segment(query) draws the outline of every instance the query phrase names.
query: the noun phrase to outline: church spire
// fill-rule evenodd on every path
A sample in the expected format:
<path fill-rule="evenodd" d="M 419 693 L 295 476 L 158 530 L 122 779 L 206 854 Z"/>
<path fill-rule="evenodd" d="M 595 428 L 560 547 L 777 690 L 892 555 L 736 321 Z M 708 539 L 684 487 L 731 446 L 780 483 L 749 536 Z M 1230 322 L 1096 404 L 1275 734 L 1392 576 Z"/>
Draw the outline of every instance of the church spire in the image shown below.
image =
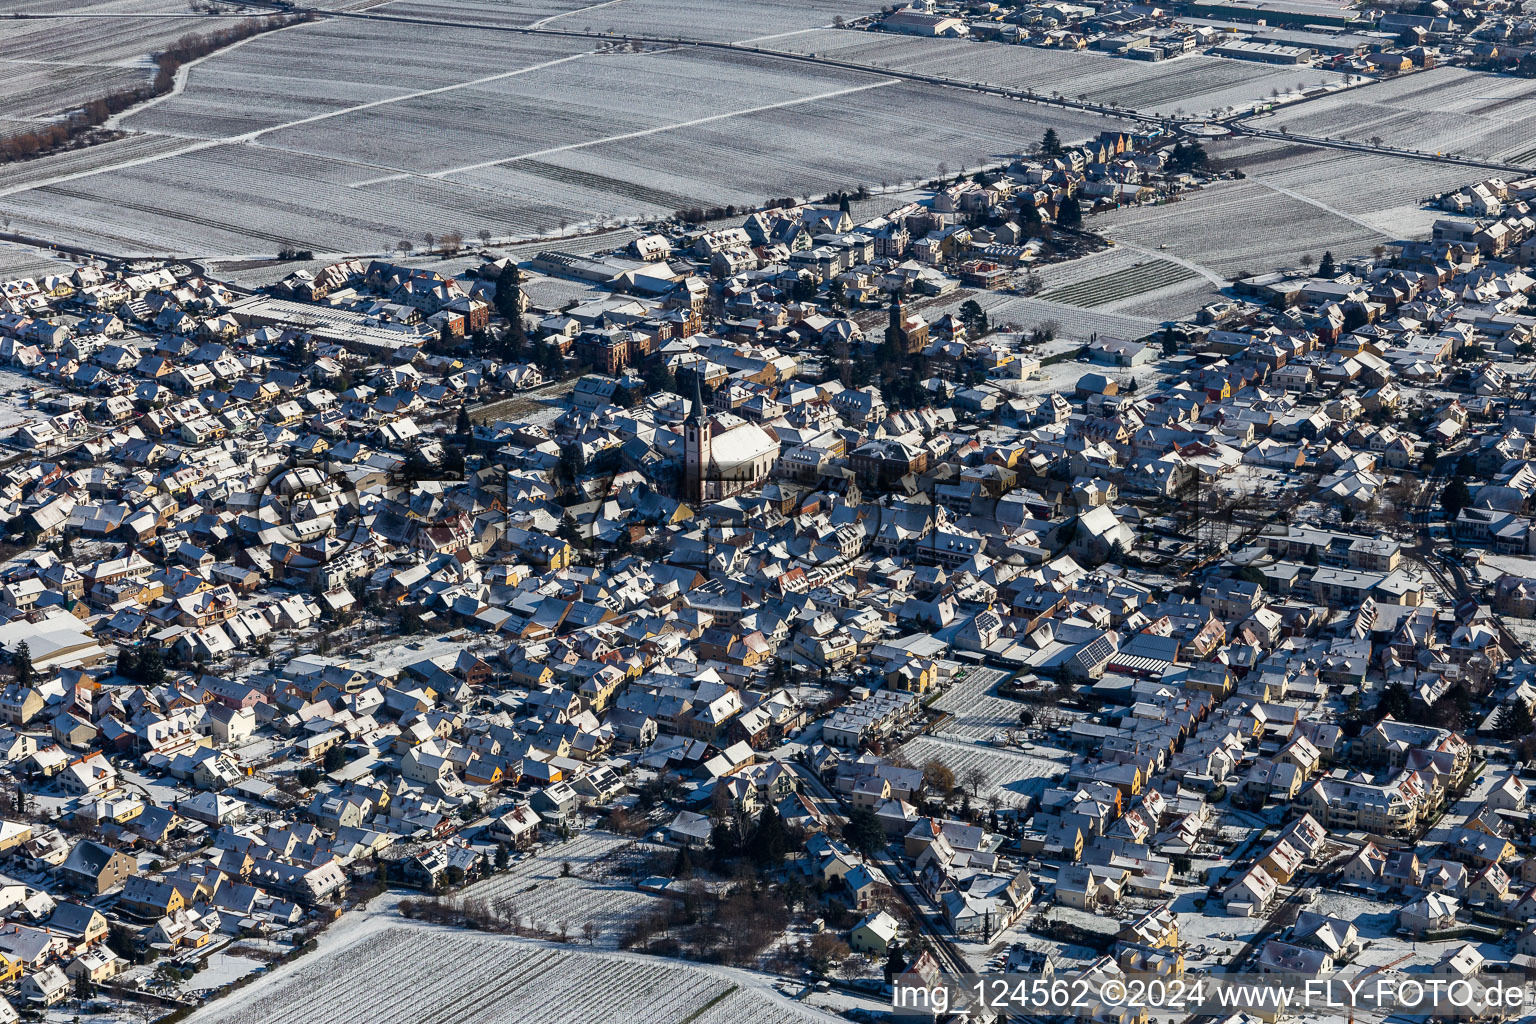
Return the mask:
<path fill-rule="evenodd" d="M 700 374 L 696 368 L 691 375 L 693 379 L 694 391 L 690 412 L 684 423 L 697 425 L 704 414 L 704 404 L 702 393 Z"/>

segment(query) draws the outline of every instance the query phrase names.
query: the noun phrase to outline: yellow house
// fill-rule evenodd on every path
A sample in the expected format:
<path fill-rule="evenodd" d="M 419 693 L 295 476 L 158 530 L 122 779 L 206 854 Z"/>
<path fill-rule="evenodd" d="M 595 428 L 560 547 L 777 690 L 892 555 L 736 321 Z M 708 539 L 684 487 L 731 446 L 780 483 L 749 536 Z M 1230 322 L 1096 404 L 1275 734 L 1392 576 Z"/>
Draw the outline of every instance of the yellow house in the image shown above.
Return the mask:
<path fill-rule="evenodd" d="M 627 674 L 602 672 L 583 682 L 578 691 L 582 698 L 587 701 L 591 710 L 599 714 L 606 710 L 628 678 Z"/>
<path fill-rule="evenodd" d="M 482 772 L 473 761 L 470 767 L 466 768 L 464 775 L 465 781 L 473 784 L 484 785 L 496 785 L 502 781 L 503 775 L 500 766 L 493 763 L 489 773 Z"/>
<path fill-rule="evenodd" d="M 0 985 L 20 980 L 23 974 L 23 965 L 21 961 L 0 952 Z"/>
<path fill-rule="evenodd" d="M 886 685 L 887 689 L 926 694 L 934 684 L 936 674 L 933 662 L 910 657 L 902 664 L 897 666 L 886 674 Z"/>
<path fill-rule="evenodd" d="M 32 838 L 32 830 L 30 825 L 26 823 L 8 820 L 2 820 L 0 824 L 0 852 L 8 851 L 21 845 Z"/>

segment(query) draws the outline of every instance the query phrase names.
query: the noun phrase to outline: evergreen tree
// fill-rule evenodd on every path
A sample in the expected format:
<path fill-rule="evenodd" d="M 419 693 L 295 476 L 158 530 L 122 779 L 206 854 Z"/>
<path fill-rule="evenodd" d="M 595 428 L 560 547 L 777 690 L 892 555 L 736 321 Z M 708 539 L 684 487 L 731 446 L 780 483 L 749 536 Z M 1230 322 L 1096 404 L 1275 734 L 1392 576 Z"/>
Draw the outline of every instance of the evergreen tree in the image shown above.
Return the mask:
<path fill-rule="evenodd" d="M 888 944 L 886 959 L 884 965 L 884 979 L 887 984 L 893 983 L 894 979 L 906 969 L 906 963 L 903 957 L 903 951 L 898 941 L 893 941 Z"/>
<path fill-rule="evenodd" d="M 872 854 L 886 844 L 886 838 L 883 828 L 873 812 L 866 808 L 858 808 L 850 812 L 844 830 L 844 838 L 852 847 L 862 853 Z"/>
<path fill-rule="evenodd" d="M 117 674 L 129 679 L 136 679 L 139 671 L 139 663 L 136 651 L 130 647 L 122 647 L 119 651 L 116 667 Z"/>
<path fill-rule="evenodd" d="M 717 820 L 711 831 L 711 844 L 717 861 L 729 859 L 736 856 L 740 851 L 740 838 L 733 819 L 728 815 Z"/>
<path fill-rule="evenodd" d="M 1501 707 L 1495 723 L 1495 733 L 1500 739 L 1508 741 L 1519 740 L 1530 734 L 1533 727 L 1533 719 L 1530 709 L 1521 701 L 1517 699 Z"/>
<path fill-rule="evenodd" d="M 1384 688 L 1375 708 L 1378 721 L 1390 715 L 1395 721 L 1407 719 L 1411 711 L 1411 700 L 1407 689 L 1402 683 L 1392 683 Z"/>
<path fill-rule="evenodd" d="M 1472 498 L 1470 490 L 1462 477 L 1456 476 L 1449 482 L 1441 493 L 1441 505 L 1445 520 L 1455 520 L 1462 509 L 1471 503 Z"/>
<path fill-rule="evenodd" d="M 783 821 L 775 806 L 770 803 L 762 810 L 757 824 L 753 831 L 747 850 L 755 862 L 761 866 L 773 866 L 781 862 L 789 847 L 789 836 Z"/>
<path fill-rule="evenodd" d="M 497 312 L 511 324 L 514 331 L 521 334 L 521 304 L 520 273 L 515 263 L 509 262 L 497 275 L 494 303 Z"/>
<path fill-rule="evenodd" d="M 691 852 L 688 846 L 680 846 L 675 857 L 672 873 L 672 878 L 685 880 L 692 878 L 694 874 L 694 866 Z"/>
<path fill-rule="evenodd" d="M 138 660 L 139 668 L 138 680 L 145 685 L 153 687 L 165 683 L 167 672 L 164 663 L 163 652 L 158 643 L 150 642 L 141 649 Z"/>
<path fill-rule="evenodd" d="M 1047 128 L 1042 136 L 1041 150 L 1044 155 L 1051 156 L 1059 155 L 1063 150 L 1057 132 L 1052 128 Z"/>
<path fill-rule="evenodd" d="M 23 686 L 31 684 L 34 674 L 29 645 L 23 640 L 18 646 L 12 657 L 12 662 L 15 668 L 17 681 Z"/>
<path fill-rule="evenodd" d="M 839 204 L 839 212 L 846 214 L 851 214 L 849 196 L 845 193 L 840 195 Z"/>
<path fill-rule="evenodd" d="M 1062 200 L 1058 207 L 1056 220 L 1058 225 L 1067 229 L 1076 229 L 1082 225 L 1082 213 L 1077 197 L 1068 195 Z"/>
<path fill-rule="evenodd" d="M 465 406 L 461 405 L 458 412 L 456 423 L 455 432 L 462 436 L 469 436 L 472 432 L 472 422 Z"/>
<path fill-rule="evenodd" d="M 1318 265 L 1318 277 L 1331 279 L 1337 276 L 1337 271 L 1334 258 L 1331 251 L 1325 251 Z"/>

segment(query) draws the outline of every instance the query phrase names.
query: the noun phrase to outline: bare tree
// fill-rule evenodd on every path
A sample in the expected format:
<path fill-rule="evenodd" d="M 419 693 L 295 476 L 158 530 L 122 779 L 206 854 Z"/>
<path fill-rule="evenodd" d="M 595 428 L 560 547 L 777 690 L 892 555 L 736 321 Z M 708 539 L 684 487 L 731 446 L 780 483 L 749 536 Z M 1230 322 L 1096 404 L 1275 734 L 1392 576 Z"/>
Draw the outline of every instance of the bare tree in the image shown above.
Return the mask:
<path fill-rule="evenodd" d="M 478 233 L 478 237 L 483 245 L 488 245 L 492 237 L 492 234 L 490 230 L 485 228 L 481 228 Z"/>
<path fill-rule="evenodd" d="M 435 242 L 435 236 L 430 232 L 426 232 L 423 236 L 424 245 L 427 252 L 433 249 Z"/>
<path fill-rule="evenodd" d="M 936 791 L 941 795 L 946 796 L 955 789 L 955 777 L 953 771 L 939 759 L 931 759 L 923 765 L 923 777 L 925 785 Z"/>
<path fill-rule="evenodd" d="M 960 780 L 963 786 L 969 790 L 973 798 L 979 794 L 979 789 L 984 786 L 990 781 L 988 773 L 979 766 L 971 766 L 963 771 Z"/>

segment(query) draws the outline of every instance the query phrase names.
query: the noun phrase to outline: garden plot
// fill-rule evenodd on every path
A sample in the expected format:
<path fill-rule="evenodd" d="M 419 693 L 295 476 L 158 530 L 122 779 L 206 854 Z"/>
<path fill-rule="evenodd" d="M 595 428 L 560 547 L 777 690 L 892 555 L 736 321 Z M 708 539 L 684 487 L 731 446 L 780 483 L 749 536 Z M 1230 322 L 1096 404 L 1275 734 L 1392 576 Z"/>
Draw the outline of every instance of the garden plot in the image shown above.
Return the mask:
<path fill-rule="evenodd" d="M 1344 93 L 1305 102 L 1254 122 L 1255 126 L 1273 129 L 1283 127 L 1299 135 L 1366 141 L 1379 137 L 1389 147 L 1536 164 L 1536 81 L 1446 67 L 1395 78 Z"/>
<path fill-rule="evenodd" d="M 619 1020 L 641 1024 L 803 1024 L 837 1019 L 801 1008 L 778 995 L 762 975 L 613 952 L 595 954 L 568 947 L 410 923 L 380 916 L 335 926 L 343 933 L 323 939 L 320 950 L 283 966 L 268 977 L 202 1009 L 188 1019 L 196 1024 L 304 1024 L 364 1021 L 375 1024 L 603 1024 Z"/>
<path fill-rule="evenodd" d="M 1065 756 L 1059 761 L 1014 750 L 924 734 L 902 745 L 902 754 L 912 765 L 921 765 L 930 760 L 939 760 L 951 770 L 957 780 L 963 780 L 971 769 L 978 768 L 985 774 L 987 782 L 978 788 L 977 799 L 988 803 L 995 797 L 1001 806 L 1021 806 L 1068 772 Z"/>
<path fill-rule="evenodd" d="M 1038 95 L 1082 99 L 1144 112 L 1197 116 L 1219 111 L 1246 109 L 1258 101 L 1343 84 L 1343 75 L 1313 68 L 1275 68 L 1197 53 L 1162 62 L 1128 60 L 1100 54 L 994 43 L 901 36 L 886 33 L 828 30 L 800 33 L 762 44 L 774 48 L 1014 89 L 1034 91 Z"/>

